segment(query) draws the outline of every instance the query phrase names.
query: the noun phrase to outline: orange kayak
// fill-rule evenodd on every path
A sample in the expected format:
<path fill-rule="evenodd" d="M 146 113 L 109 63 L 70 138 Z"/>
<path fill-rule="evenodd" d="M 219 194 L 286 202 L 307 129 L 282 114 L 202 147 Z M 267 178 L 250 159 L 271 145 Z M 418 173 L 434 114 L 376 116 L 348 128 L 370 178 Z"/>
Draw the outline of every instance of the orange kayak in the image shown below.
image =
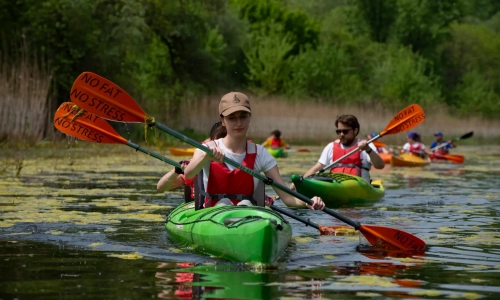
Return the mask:
<path fill-rule="evenodd" d="M 399 156 L 393 155 L 390 162 L 392 166 L 409 167 L 420 167 L 428 165 L 431 162 L 427 160 L 412 154 L 402 154 Z"/>
<path fill-rule="evenodd" d="M 381 157 L 384 162 L 385 163 L 389 163 L 391 162 L 392 154 L 388 153 L 379 153 L 380 158 Z"/>
<path fill-rule="evenodd" d="M 197 148 L 168 148 L 172 155 L 177 156 L 192 156 L 194 153 L 196 149 Z"/>

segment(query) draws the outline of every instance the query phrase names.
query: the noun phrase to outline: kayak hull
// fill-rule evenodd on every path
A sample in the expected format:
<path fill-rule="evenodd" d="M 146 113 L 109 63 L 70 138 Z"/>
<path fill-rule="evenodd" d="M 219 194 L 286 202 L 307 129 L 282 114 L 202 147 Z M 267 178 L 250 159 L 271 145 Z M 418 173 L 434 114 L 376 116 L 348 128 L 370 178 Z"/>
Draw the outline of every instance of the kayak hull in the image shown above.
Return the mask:
<path fill-rule="evenodd" d="M 175 156 L 192 156 L 194 153 L 196 149 L 197 148 L 168 148 L 171 154 Z"/>
<path fill-rule="evenodd" d="M 215 207 L 198 210 L 194 210 L 194 202 L 181 204 L 168 215 L 166 222 L 166 230 L 173 239 L 182 244 L 193 247 L 199 252 L 236 262 L 249 262 L 274 263 L 282 256 L 290 241 L 292 233 L 291 225 L 279 214 L 268 208 L 252 206 L 225 206 Z"/>
<path fill-rule="evenodd" d="M 273 157 L 278 158 L 283 158 L 287 157 L 287 152 L 282 148 L 267 148 L 268 151 Z"/>
<path fill-rule="evenodd" d="M 386 194 L 381 180 L 373 181 L 372 184 L 360 177 L 352 175 L 340 173 L 321 173 L 317 177 L 307 178 L 293 174 L 291 178 L 298 192 L 308 197 L 319 196 L 325 203 L 327 207 L 334 208 L 343 206 L 373 203 L 381 199 Z"/>
<path fill-rule="evenodd" d="M 399 156 L 393 155 L 391 159 L 391 164 L 392 166 L 403 167 L 422 167 L 427 165 L 431 162 L 427 160 L 412 154 L 402 154 Z"/>

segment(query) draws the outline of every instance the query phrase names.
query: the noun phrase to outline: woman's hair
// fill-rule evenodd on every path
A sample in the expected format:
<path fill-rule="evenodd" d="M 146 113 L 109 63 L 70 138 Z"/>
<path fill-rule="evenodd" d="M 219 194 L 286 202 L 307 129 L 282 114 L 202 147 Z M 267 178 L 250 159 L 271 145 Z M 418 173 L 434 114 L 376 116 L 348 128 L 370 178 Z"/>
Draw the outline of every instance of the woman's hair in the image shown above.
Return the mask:
<path fill-rule="evenodd" d="M 222 126 L 222 122 L 220 121 L 219 121 L 214 124 L 213 125 L 210 132 L 210 139 L 213 140 L 224 138 L 227 134 L 227 132 L 226 127 Z"/>
<path fill-rule="evenodd" d="M 352 115 L 342 115 L 338 117 L 335 122 L 335 125 L 338 129 L 338 123 L 341 123 L 354 129 L 358 128 L 358 132 L 359 134 L 360 127 L 359 123 L 356 117 Z"/>
<path fill-rule="evenodd" d="M 278 139 L 280 139 L 281 135 L 281 132 L 279 130 L 275 130 L 270 133 L 273 135 Z"/>

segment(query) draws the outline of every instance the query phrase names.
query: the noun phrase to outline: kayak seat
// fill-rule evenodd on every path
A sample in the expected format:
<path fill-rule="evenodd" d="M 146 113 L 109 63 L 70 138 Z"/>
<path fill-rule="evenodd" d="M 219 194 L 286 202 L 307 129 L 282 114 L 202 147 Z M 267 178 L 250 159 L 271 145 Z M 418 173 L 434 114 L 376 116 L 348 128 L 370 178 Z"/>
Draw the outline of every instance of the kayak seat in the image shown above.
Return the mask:
<path fill-rule="evenodd" d="M 370 184 L 375 188 L 380 188 L 380 185 L 378 184 Z"/>

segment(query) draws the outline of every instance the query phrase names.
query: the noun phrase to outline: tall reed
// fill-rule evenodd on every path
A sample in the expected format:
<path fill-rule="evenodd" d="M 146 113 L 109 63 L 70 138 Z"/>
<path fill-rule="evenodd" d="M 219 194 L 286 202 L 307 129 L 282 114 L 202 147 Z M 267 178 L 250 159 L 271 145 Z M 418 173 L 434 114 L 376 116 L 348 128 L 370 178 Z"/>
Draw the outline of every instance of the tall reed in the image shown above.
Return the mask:
<path fill-rule="evenodd" d="M 52 77 L 46 59 L 31 49 L 24 38 L 20 42 L 4 40 L 3 49 L 0 54 L 0 139 L 6 139 L 12 142 L 20 141 L 25 142 L 36 142 L 42 139 L 51 123 L 49 120 L 51 112 L 48 110 L 52 108 L 51 98 L 49 94 Z"/>
<path fill-rule="evenodd" d="M 379 104 L 367 103 L 360 105 L 327 104 L 320 101 L 302 102 L 291 102 L 279 97 L 250 97 L 252 109 L 252 124 L 248 134 L 250 138 L 261 139 L 269 136 L 271 131 L 275 129 L 282 130 L 284 139 L 291 140 L 303 140 L 320 144 L 336 138 L 334 121 L 340 114 L 353 114 L 358 118 L 361 128 L 361 134 L 365 135 L 372 132 L 381 132 L 398 111 L 390 110 Z M 437 106 L 422 106 L 426 114 L 426 119 L 423 123 L 412 130 L 420 133 L 425 143 L 429 143 L 434 140 L 433 134 L 437 131 L 443 131 L 446 138 L 454 138 L 474 130 L 474 137 L 480 139 L 484 142 L 498 140 L 500 136 L 498 129 L 500 125 L 500 121 L 488 121 L 479 117 L 457 118 L 443 107 Z M 183 102 L 180 113 L 183 117 L 182 127 L 178 129 L 191 128 L 197 131 L 208 132 L 217 119 L 219 97 L 205 97 L 205 98 Z M 390 135 L 383 137 L 382 141 L 394 144 L 404 143 L 406 139 L 406 133 L 395 135 Z"/>

